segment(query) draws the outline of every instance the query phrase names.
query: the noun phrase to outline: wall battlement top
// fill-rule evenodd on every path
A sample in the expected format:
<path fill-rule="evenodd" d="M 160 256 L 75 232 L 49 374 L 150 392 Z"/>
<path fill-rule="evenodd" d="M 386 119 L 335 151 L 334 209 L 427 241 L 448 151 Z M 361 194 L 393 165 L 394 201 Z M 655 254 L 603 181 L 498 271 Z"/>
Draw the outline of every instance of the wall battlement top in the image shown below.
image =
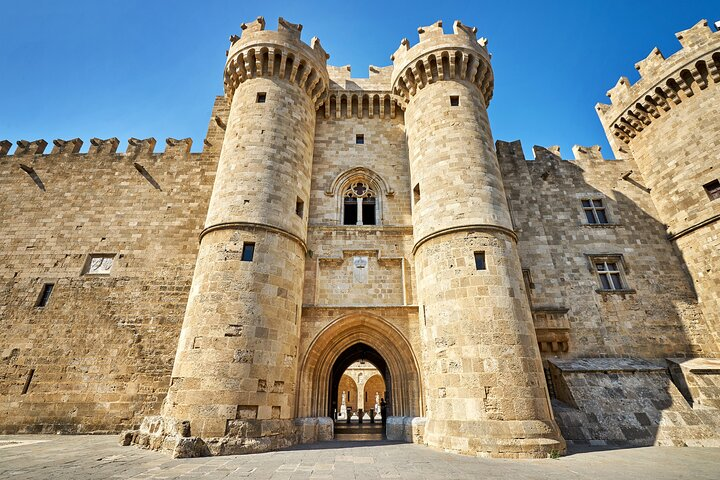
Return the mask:
<path fill-rule="evenodd" d="M 573 162 L 578 161 L 600 163 L 611 163 L 624 161 L 620 159 L 603 158 L 600 145 L 582 146 L 577 144 L 572 147 L 573 159 L 563 159 L 560 151 L 560 147 L 556 145 L 546 147 L 535 145 L 532 147 L 534 158 L 530 159 L 525 158 L 524 151 L 520 140 L 508 142 L 506 141 L 496 140 L 496 150 L 499 156 L 510 157 L 524 160 L 528 162 L 539 161 L 568 162 Z"/>
<path fill-rule="evenodd" d="M 709 27 L 707 20 L 702 20 L 689 29 L 676 33 L 681 49 L 666 59 L 658 48 L 653 48 L 647 57 L 634 65 L 640 74 L 640 79 L 632 85 L 625 75 L 606 93 L 612 102 L 608 104 L 597 103 L 596 110 L 607 131 L 627 144 L 655 119 L 686 99 L 693 96 L 697 89 L 703 90 L 712 84 L 720 84 L 720 32 Z"/>
<path fill-rule="evenodd" d="M 76 138 L 68 140 L 60 139 L 53 140 L 53 147 L 49 155 L 65 155 L 69 154 L 84 155 L 107 154 L 123 154 L 117 151 L 120 142 L 117 138 L 113 137 L 108 139 L 91 138 L 89 150 L 86 154 L 79 152 L 84 143 L 80 138 Z M 16 141 L 17 146 L 14 152 L 10 153 L 12 142 L 5 140 L 0 140 L 0 157 L 12 156 L 17 157 L 25 156 L 46 155 L 45 150 L 48 145 L 47 141 L 43 139 L 38 139 L 33 141 L 21 140 Z M 155 154 L 156 139 L 151 137 L 145 139 L 129 138 L 126 150 L 124 154 L 130 156 Z M 167 138 L 164 154 L 189 154 L 193 142 L 191 138 L 178 139 L 172 138 Z"/>

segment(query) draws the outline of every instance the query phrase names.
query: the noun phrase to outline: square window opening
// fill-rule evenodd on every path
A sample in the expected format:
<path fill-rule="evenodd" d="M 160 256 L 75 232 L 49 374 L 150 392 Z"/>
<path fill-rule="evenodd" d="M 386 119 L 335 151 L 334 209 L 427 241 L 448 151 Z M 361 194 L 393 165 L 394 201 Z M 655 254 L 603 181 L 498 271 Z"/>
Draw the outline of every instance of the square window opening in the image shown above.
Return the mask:
<path fill-rule="evenodd" d="M 720 180 L 716 179 L 702 186 L 711 201 L 715 200 L 720 199 Z"/>
<path fill-rule="evenodd" d="M 459 106 L 459 96 L 455 95 L 451 96 L 450 97 L 450 105 L 454 107 L 457 106 Z"/>
<path fill-rule="evenodd" d="M 256 98 L 256 103 L 265 103 L 266 101 L 266 92 L 258 92 Z"/>
<path fill-rule="evenodd" d="M 243 245 L 242 252 L 241 261 L 249 262 L 253 261 L 255 247 L 255 243 L 245 242 Z"/>
<path fill-rule="evenodd" d="M 361 145 L 365 144 L 364 143 L 364 134 L 357 134 L 356 137 L 356 144 Z"/>
<path fill-rule="evenodd" d="M 303 218 L 304 214 L 304 204 L 303 200 L 298 197 L 296 201 L 296 206 L 295 211 L 297 215 L 301 218 Z"/>
<path fill-rule="evenodd" d="M 476 270 L 485 270 L 487 269 L 485 256 L 485 252 L 483 251 L 478 251 L 474 253 L 475 264 Z"/>
<path fill-rule="evenodd" d="M 39 308 L 45 307 L 48 303 L 51 295 L 54 288 L 54 284 L 47 283 L 43 285 L 43 286 L 35 306 Z"/>
<path fill-rule="evenodd" d="M 416 204 L 420 199 L 420 188 L 419 184 L 420 183 L 416 184 L 413 190 L 413 194 L 414 204 Z"/>
<path fill-rule="evenodd" d="M 607 224 L 609 223 L 604 204 L 602 199 L 585 199 L 581 201 L 582 207 L 586 217 L 587 224 Z"/>
<path fill-rule="evenodd" d="M 622 267 L 619 259 L 611 258 L 605 259 L 594 259 L 593 263 L 600 282 L 600 289 L 609 291 L 616 290 L 626 290 L 627 288 L 624 282 L 622 274 Z"/>

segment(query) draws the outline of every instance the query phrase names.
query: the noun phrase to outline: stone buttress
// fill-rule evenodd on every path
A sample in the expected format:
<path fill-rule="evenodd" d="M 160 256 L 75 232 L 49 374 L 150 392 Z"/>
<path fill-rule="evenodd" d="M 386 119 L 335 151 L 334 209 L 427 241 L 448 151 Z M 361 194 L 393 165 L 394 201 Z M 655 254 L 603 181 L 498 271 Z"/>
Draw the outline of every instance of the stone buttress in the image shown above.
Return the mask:
<path fill-rule="evenodd" d="M 185 422 L 185 434 L 200 438 L 210 450 L 196 454 L 226 454 L 255 452 L 275 449 L 295 443 L 294 410 L 296 391 L 298 333 L 306 252 L 307 214 L 316 112 L 328 85 L 325 52 L 315 37 L 309 47 L 300 40 L 301 27 L 279 19 L 278 31 L 267 31 L 262 18 L 243 26 L 242 38 L 232 37 L 225 69 L 225 94 L 231 106 L 215 182 L 200 245 L 196 267 L 173 370 L 172 382 L 161 413 L 164 424 Z"/>
<path fill-rule="evenodd" d="M 419 29 L 420 43 L 411 48 L 406 38 L 392 57 L 394 64 L 392 81 L 393 93 L 403 98 L 410 163 L 413 210 L 414 248 L 423 342 L 428 419 L 424 437 L 429 445 L 456 452 L 501 457 L 544 457 L 553 451 L 562 452 L 566 448 L 551 411 L 529 305 L 525 293 L 517 248 L 486 109 L 493 92 L 493 76 L 485 39 L 476 40 L 476 29 L 454 22 L 454 34 L 444 35 L 440 21 L 433 25 Z"/>

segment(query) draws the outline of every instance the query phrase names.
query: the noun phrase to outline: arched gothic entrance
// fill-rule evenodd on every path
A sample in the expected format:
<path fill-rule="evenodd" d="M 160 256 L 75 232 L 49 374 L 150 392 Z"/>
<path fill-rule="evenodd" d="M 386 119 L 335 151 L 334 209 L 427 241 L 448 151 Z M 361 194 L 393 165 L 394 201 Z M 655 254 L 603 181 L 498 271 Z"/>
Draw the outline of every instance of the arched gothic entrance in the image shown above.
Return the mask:
<path fill-rule="evenodd" d="M 333 412 L 333 399 L 337 397 L 337 386 L 344 370 L 362 355 L 380 371 L 384 377 L 386 390 L 390 395 L 387 416 L 422 416 L 424 412 L 420 377 L 417 359 L 408 340 L 398 329 L 380 317 L 368 314 L 352 314 L 338 318 L 317 334 L 301 362 L 297 411 L 297 417 L 324 417 L 331 416 Z"/>

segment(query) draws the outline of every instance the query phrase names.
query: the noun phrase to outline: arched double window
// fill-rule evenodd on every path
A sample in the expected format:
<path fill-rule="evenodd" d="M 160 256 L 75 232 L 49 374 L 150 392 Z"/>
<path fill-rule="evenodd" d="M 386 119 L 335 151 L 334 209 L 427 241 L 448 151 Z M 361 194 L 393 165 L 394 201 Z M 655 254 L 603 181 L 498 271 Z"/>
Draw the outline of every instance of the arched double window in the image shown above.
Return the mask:
<path fill-rule="evenodd" d="M 343 192 L 343 209 L 342 216 L 344 225 L 376 225 L 378 216 L 377 213 L 377 196 L 375 192 L 365 180 L 357 180 L 349 182 Z"/>

